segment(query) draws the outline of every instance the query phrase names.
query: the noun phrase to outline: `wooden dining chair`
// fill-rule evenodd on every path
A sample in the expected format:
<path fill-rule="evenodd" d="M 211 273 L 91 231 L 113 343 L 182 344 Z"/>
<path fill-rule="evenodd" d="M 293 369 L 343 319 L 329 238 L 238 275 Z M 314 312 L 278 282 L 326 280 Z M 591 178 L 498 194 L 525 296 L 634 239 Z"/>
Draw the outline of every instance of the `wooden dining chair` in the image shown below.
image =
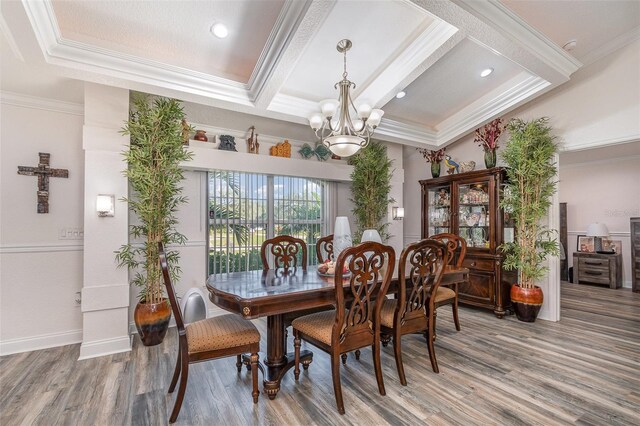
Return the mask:
<path fill-rule="evenodd" d="M 435 234 L 430 238 L 444 243 L 448 252 L 448 261 L 447 265 L 458 267 L 462 267 L 463 262 L 466 254 L 467 245 L 465 239 L 454 234 L 448 233 Z M 444 298 L 438 303 L 437 307 L 451 304 L 454 323 L 457 331 L 461 331 L 458 314 L 458 298 L 459 292 L 458 285 L 467 281 L 460 281 L 446 284 L 452 288 L 453 293 L 448 293 L 448 297 Z M 434 323 L 436 321 L 434 316 Z"/>
<path fill-rule="evenodd" d="M 235 314 L 227 314 L 194 322 L 185 326 L 182 313 L 171 280 L 166 256 L 163 245 L 160 241 L 158 247 L 161 268 L 167 292 L 175 320 L 178 333 L 179 347 L 176 365 L 168 392 L 172 394 L 180 377 L 180 382 L 178 393 L 169 421 L 174 424 L 178 416 L 184 399 L 188 377 L 189 364 L 224 357 L 237 355 L 236 367 L 240 373 L 242 365 L 241 355 L 249 352 L 253 386 L 252 392 L 253 402 L 257 403 L 259 394 L 258 387 L 258 355 L 260 343 L 260 334 L 252 323 Z"/>
<path fill-rule="evenodd" d="M 439 373 L 435 352 L 433 335 L 435 328 L 434 320 L 435 311 L 442 295 L 441 281 L 448 254 L 444 244 L 434 240 L 427 239 L 409 245 L 401 253 L 398 270 L 399 284 L 397 299 L 385 299 L 382 306 L 380 319 L 381 333 L 392 336 L 393 340 L 394 353 L 399 377 L 402 385 L 407 384 L 403 366 L 401 347 L 401 336 L 405 334 L 427 331 L 427 347 L 433 371 Z"/>
<path fill-rule="evenodd" d="M 327 236 L 319 238 L 316 243 L 316 256 L 319 264 L 323 263 L 327 260 L 335 260 L 333 254 L 333 234 Z"/>
<path fill-rule="evenodd" d="M 261 258 L 264 272 L 269 269 L 281 270 L 285 273 L 294 272 L 299 266 L 305 273 L 307 269 L 307 245 L 303 240 L 292 236 L 282 235 L 264 241 L 261 246 Z M 298 265 L 298 253 L 301 253 L 300 260 L 300 265 Z"/>
<path fill-rule="evenodd" d="M 337 258 L 334 278 L 335 298 L 335 310 L 326 311 L 297 318 L 293 322 L 295 356 L 294 373 L 296 381 L 300 374 L 300 357 L 301 339 L 306 341 L 331 355 L 333 385 L 337 407 L 340 414 L 345 414 L 340 377 L 340 355 L 364 347 L 372 346 L 373 361 L 380 395 L 385 395 L 385 391 L 381 367 L 380 354 L 380 311 L 383 305 L 375 303 L 375 299 L 384 298 L 390 284 L 395 264 L 395 253 L 392 247 L 373 242 L 368 242 L 346 249 Z M 344 299 L 353 300 L 348 308 Z M 345 266 L 348 272 L 342 273 Z M 385 269 L 385 260 L 388 265 Z"/>

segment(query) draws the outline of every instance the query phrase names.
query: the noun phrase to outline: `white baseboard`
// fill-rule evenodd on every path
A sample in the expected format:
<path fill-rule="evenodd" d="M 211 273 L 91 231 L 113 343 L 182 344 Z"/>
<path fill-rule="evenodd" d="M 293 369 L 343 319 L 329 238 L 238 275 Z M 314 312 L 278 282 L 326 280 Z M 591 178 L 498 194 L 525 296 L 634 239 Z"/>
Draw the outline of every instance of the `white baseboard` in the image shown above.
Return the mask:
<path fill-rule="evenodd" d="M 629 279 L 629 281 L 624 281 L 623 284 L 623 288 L 632 288 L 632 283 Z"/>
<path fill-rule="evenodd" d="M 131 347 L 132 337 L 129 335 L 115 338 L 99 340 L 85 343 L 83 342 L 80 348 L 80 355 L 78 360 L 83 360 L 118 353 L 131 351 Z"/>
<path fill-rule="evenodd" d="M 71 330 L 66 332 L 46 334 L 22 338 L 0 341 L 0 356 L 32 351 L 80 343 L 82 340 L 82 330 Z"/>

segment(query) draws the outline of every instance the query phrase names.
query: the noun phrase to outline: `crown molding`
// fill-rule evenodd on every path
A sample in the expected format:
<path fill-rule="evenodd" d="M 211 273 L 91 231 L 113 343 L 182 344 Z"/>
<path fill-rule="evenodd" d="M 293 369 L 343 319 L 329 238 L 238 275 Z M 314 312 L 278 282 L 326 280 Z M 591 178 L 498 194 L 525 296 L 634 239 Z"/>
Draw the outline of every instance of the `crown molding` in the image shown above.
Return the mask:
<path fill-rule="evenodd" d="M 84 115 L 84 106 L 80 104 L 58 100 L 22 94 L 12 92 L 2 91 L 0 94 L 0 103 L 19 107 L 37 109 L 61 113 L 82 116 Z"/>
<path fill-rule="evenodd" d="M 425 61 L 451 37 L 458 32 L 458 28 L 436 17 L 433 22 L 407 47 L 396 56 L 389 59 L 381 72 L 369 83 L 357 94 L 356 98 L 369 101 L 372 105 L 380 105 L 390 92 L 397 93 L 398 84 L 404 83 L 405 88 L 409 83 L 404 80 L 419 68 L 421 64 Z"/>
<path fill-rule="evenodd" d="M 23 4 L 45 58 L 46 62 L 71 68 L 81 68 L 114 78 L 121 78 L 209 97 L 244 105 L 252 106 L 247 85 L 233 80 L 213 76 L 203 73 L 102 48 L 71 40 L 64 39 L 61 35 L 50 0 L 36 1 L 23 0 Z"/>
<path fill-rule="evenodd" d="M 277 93 L 273 98 L 267 109 L 269 110 L 307 119 L 312 114 L 319 111 L 318 103 L 305 99 L 281 93 Z"/>
<path fill-rule="evenodd" d="M 250 99 L 253 103 L 259 97 L 289 45 L 298 27 L 304 18 L 312 2 L 311 0 L 287 0 L 272 30 L 247 84 Z"/>
<path fill-rule="evenodd" d="M 524 72 L 505 83 L 495 90 L 484 96 L 445 120 L 438 125 L 438 145 L 443 145 L 453 140 L 482 123 L 490 120 L 496 116 L 516 106 L 520 103 L 531 99 L 533 95 L 548 87 L 551 83 L 539 77 Z"/>
<path fill-rule="evenodd" d="M 619 136 L 607 139 L 603 139 L 593 140 L 575 144 L 562 145 L 560 148 L 560 152 L 572 152 L 585 150 L 602 147 L 622 144 L 636 142 L 640 141 L 640 134 L 631 134 L 629 135 Z"/>
<path fill-rule="evenodd" d="M 431 129 L 419 125 L 403 123 L 390 119 L 382 119 L 380 126 L 375 130 L 375 135 L 381 136 L 380 135 L 402 140 L 406 141 L 408 145 L 419 147 L 425 145 L 438 146 L 438 134 Z"/>
<path fill-rule="evenodd" d="M 583 56 L 582 61 L 585 66 L 593 63 L 624 47 L 633 42 L 640 39 L 640 27 L 637 27 L 632 30 L 617 37 Z"/>
<path fill-rule="evenodd" d="M 582 63 L 566 52 L 550 40 L 497 0 L 453 0 L 454 3 L 471 13 L 498 30 L 511 39 L 515 40 L 524 48 L 564 77 L 567 81 L 571 75 L 581 67 Z"/>

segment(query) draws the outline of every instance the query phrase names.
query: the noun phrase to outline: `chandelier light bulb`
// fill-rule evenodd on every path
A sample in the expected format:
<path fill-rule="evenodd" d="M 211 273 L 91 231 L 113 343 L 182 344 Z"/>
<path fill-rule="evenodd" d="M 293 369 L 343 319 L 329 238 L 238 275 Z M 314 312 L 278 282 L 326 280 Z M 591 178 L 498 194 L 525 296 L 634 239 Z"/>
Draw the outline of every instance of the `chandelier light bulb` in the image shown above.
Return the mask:
<path fill-rule="evenodd" d="M 322 113 L 322 114 L 325 118 L 334 116 L 337 109 L 339 105 L 338 101 L 334 99 L 329 99 L 321 101 L 320 106 Z"/>
<path fill-rule="evenodd" d="M 383 114 L 384 116 L 384 111 L 380 109 L 373 109 L 369 117 L 368 122 L 371 126 L 376 127 L 380 124 Z"/>
<path fill-rule="evenodd" d="M 358 116 L 363 119 L 369 118 L 370 115 L 372 110 L 372 107 L 367 104 L 362 103 L 358 108 Z"/>
<path fill-rule="evenodd" d="M 309 117 L 309 123 L 311 127 L 314 131 L 320 129 L 324 120 L 321 114 L 317 113 L 315 113 Z"/>

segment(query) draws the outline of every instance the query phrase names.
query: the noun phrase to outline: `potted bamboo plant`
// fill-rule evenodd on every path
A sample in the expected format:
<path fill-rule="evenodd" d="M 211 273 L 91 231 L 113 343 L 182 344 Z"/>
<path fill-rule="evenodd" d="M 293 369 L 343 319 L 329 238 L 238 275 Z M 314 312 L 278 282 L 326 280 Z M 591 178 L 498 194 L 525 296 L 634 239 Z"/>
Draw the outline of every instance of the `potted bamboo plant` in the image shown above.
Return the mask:
<path fill-rule="evenodd" d="M 122 130 L 123 134 L 130 136 L 130 148 L 123 153 L 128 167 L 124 172 L 132 189 L 131 197 L 124 199 L 138 218 L 138 222 L 130 226 L 130 242 L 115 253 L 119 266 L 127 266 L 133 274 L 131 284 L 140 287 L 139 300 L 134 313 L 134 320 L 140 337 L 145 347 L 161 343 L 167 331 L 171 313 L 170 305 L 165 296 L 158 254 L 157 242 L 161 241 L 165 244 L 184 244 L 187 238 L 176 230 L 177 221 L 176 214 L 178 207 L 187 201 L 182 194 L 181 182 L 184 178 L 180 163 L 192 159 L 192 154 L 183 148 L 183 126 L 181 122 L 185 115 L 178 100 L 162 98 L 151 100 L 147 96 L 139 95 L 133 98 L 130 116 Z M 179 253 L 175 250 L 169 250 L 166 255 L 172 279 L 177 279 L 180 272 Z"/>
<path fill-rule="evenodd" d="M 514 218 L 516 238 L 514 242 L 505 243 L 502 247 L 506 254 L 504 266 L 508 270 L 518 270 L 518 283 L 514 283 L 511 288 L 511 300 L 519 321 L 534 322 L 543 303 L 543 292 L 535 283 L 545 275 L 548 270 L 544 263 L 548 255 L 558 255 L 558 246 L 553 232 L 541 224 L 541 220 L 547 215 L 557 183 L 556 176 L 556 169 L 553 158 L 558 149 L 547 118 L 540 118 L 528 122 L 518 119 L 512 119 L 507 126 L 511 136 L 501 155 L 507 167 L 507 181 L 501 206 Z"/>
<path fill-rule="evenodd" d="M 372 141 L 368 146 L 349 159 L 349 164 L 354 166 L 351 176 L 352 182 L 351 186 L 352 200 L 354 205 L 353 212 L 357 227 L 353 241 L 360 242 L 365 231 L 369 240 L 381 242 L 389 239 L 388 229 L 388 223 L 385 219 L 388 213 L 389 203 L 394 201 L 389 196 L 391 188 L 391 179 L 393 172 L 391 166 L 393 161 L 388 158 L 386 146 L 381 143 Z"/>

